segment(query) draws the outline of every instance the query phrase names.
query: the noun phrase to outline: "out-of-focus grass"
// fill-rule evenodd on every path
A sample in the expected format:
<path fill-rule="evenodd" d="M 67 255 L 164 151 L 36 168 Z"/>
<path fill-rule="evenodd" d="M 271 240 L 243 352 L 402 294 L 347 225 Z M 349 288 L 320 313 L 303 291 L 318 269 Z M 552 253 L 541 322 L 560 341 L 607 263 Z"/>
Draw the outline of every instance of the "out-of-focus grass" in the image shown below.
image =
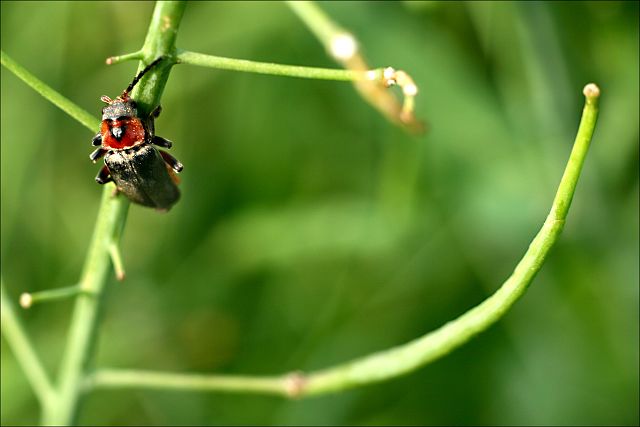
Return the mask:
<path fill-rule="evenodd" d="M 112 287 L 97 357 L 99 366 L 258 374 L 317 368 L 406 341 L 437 326 L 482 300 L 508 275 L 545 216 L 571 146 L 580 113 L 582 85 L 593 80 L 602 87 L 601 116 L 563 237 L 524 300 L 498 325 L 453 354 L 409 376 L 346 393 L 294 402 L 255 396 L 162 392 L 101 392 L 90 395 L 80 418 L 84 424 L 638 424 L 638 73 L 638 3 L 330 2 L 321 6 L 358 37 L 372 66 L 392 65 L 410 72 L 421 89 L 416 110 L 430 123 L 429 134 L 416 139 L 389 125 L 346 84 L 253 75 L 176 66 L 166 89 L 157 133 L 174 141 L 173 154 L 185 164 L 182 201 L 167 215 L 133 206 L 125 232 L 123 248 L 128 281 Z M 78 278 L 101 194 L 93 180 L 97 168 L 88 161 L 90 134 L 3 69 L 1 103 L 1 256 L 3 277 L 11 294 L 72 284 Z M 101 94 L 117 95 L 134 75 L 135 63 L 105 67 L 104 58 L 141 47 L 153 4 L 143 2 L 1 2 L 2 49 L 37 76 L 89 111 L 99 112 Z M 283 4 L 266 2 L 193 2 L 187 7 L 177 45 L 204 53 L 303 65 L 333 66 L 319 44 Z M 37 421 L 36 403 L 7 345 L 2 341 L 1 424 L 27 424 Z M 66 334 L 70 303 L 58 303 L 24 312 L 25 321 L 48 367 L 55 368 Z"/>

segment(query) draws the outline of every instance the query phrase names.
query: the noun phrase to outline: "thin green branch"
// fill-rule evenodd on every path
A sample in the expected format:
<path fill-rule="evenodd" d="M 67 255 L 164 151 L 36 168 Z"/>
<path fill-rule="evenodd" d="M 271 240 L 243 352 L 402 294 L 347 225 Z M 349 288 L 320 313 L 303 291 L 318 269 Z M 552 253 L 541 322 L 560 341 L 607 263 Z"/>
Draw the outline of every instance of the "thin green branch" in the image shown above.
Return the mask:
<path fill-rule="evenodd" d="M 299 66 L 260 62 L 215 56 L 186 51 L 181 51 L 177 56 L 178 63 L 187 64 L 219 69 L 283 76 L 316 79 L 343 81 L 352 81 L 381 78 L 382 70 L 360 71 Z"/>
<path fill-rule="evenodd" d="M 43 302 L 48 302 L 74 297 L 84 292 L 80 286 L 76 285 L 67 287 L 52 289 L 30 293 L 24 292 L 20 297 L 20 305 L 25 309 L 29 308 L 35 304 Z"/>
<path fill-rule="evenodd" d="M 133 370 L 100 369 L 88 377 L 84 385 L 86 389 L 90 390 L 96 388 L 127 388 L 168 389 L 190 391 L 223 391 L 228 392 L 288 395 L 288 384 L 292 383 L 291 376 L 275 377 L 262 377 L 215 375 L 187 374 Z"/>
<path fill-rule="evenodd" d="M 174 374 L 158 372 L 127 370 L 103 370 L 96 373 L 84 384 L 89 388 L 142 388 L 250 392 L 275 394 L 293 397 L 323 394 L 381 381 L 410 372 L 449 353 L 480 333 L 499 320 L 523 294 L 539 270 L 562 231 L 576 186 L 591 140 L 597 119 L 599 90 L 595 84 L 588 84 L 584 90 L 586 102 L 573 148 L 549 214 L 540 230 L 512 274 L 496 292 L 481 303 L 456 319 L 429 333 L 408 343 L 333 367 L 308 374 L 296 373 L 278 377 L 254 377 L 211 375 Z"/>
<path fill-rule="evenodd" d="M 483 302 L 451 322 L 428 334 L 406 344 L 357 360 L 312 374 L 307 379 L 304 390 L 308 394 L 318 394 L 382 380 L 409 372 L 449 353 L 486 329 L 502 317 L 523 294 L 541 267 L 550 250 L 557 240 L 563 228 L 568 210 L 596 123 L 599 91 L 588 91 L 593 85 L 588 85 L 585 89 L 586 101 L 575 142 L 565 171 L 549 214 L 540 230 L 512 274 L 497 291 Z"/>
<path fill-rule="evenodd" d="M 119 248 L 118 244 L 115 242 L 109 245 L 109 252 L 112 262 L 114 270 L 116 277 L 119 281 L 123 281 L 126 275 L 124 269 L 122 258 Z"/>
<path fill-rule="evenodd" d="M 64 111 L 94 133 L 99 128 L 100 122 L 97 118 L 75 104 L 68 99 L 57 92 L 22 67 L 6 54 L 2 50 L 1 55 L 1 64 L 41 95 Z"/>
<path fill-rule="evenodd" d="M 126 61 L 131 60 L 143 60 L 144 54 L 142 50 L 130 53 L 118 56 L 113 56 L 106 59 L 106 64 L 109 65 L 115 64 Z"/>
<path fill-rule="evenodd" d="M 38 400 L 43 408 L 51 407 L 54 390 L 52 384 L 23 327 L 5 290 L 4 284 L 0 277 L 0 322 L 2 334 L 11 348 Z"/>

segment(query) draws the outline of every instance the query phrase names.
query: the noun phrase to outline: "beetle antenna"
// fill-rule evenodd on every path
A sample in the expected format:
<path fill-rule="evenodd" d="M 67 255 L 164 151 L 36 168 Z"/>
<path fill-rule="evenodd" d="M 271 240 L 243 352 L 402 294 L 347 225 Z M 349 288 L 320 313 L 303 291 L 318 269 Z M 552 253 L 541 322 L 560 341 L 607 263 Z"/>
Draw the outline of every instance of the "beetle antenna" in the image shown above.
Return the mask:
<path fill-rule="evenodd" d="M 156 65 L 166 57 L 164 56 L 160 56 L 144 68 L 133 80 L 125 90 L 122 95 L 124 97 L 128 96 L 128 95 L 139 81 L 150 69 Z"/>

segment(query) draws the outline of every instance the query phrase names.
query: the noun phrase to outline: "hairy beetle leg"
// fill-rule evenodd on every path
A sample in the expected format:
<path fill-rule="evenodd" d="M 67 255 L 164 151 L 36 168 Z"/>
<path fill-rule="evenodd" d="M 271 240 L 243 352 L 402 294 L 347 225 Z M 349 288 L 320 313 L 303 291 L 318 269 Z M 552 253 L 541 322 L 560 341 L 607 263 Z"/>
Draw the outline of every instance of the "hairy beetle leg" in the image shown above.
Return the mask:
<path fill-rule="evenodd" d="M 164 151 L 158 150 L 165 161 L 173 170 L 177 172 L 181 172 L 183 169 L 183 165 L 174 157 Z"/>
<path fill-rule="evenodd" d="M 100 158 L 107 154 L 108 150 L 101 147 L 99 147 L 91 153 L 89 157 L 94 163 Z"/>
<path fill-rule="evenodd" d="M 93 137 L 92 141 L 92 145 L 95 146 L 101 146 L 102 144 L 102 136 L 100 132 L 99 132 Z"/>
<path fill-rule="evenodd" d="M 153 144 L 164 148 L 169 149 L 173 146 L 171 141 L 164 138 L 158 136 L 154 136 L 152 140 Z"/>
<path fill-rule="evenodd" d="M 111 178 L 110 172 L 107 166 L 105 164 L 100 170 L 95 179 L 97 183 L 103 185 L 107 183 L 112 181 L 112 176 Z"/>

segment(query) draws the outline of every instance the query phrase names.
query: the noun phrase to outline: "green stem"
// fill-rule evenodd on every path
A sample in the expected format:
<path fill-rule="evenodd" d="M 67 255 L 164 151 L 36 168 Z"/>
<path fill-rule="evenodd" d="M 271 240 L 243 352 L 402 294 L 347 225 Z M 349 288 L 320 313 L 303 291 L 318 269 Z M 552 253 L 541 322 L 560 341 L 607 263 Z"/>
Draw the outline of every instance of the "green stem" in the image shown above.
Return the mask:
<path fill-rule="evenodd" d="M 307 26 L 316 37 L 324 46 L 327 51 L 331 54 L 332 41 L 337 36 L 346 32 L 336 23 L 321 9 L 313 1 L 285 1 L 289 7 Z"/>
<path fill-rule="evenodd" d="M 355 81 L 368 79 L 367 72 L 360 71 L 299 66 L 260 62 L 207 55 L 188 51 L 181 51 L 177 56 L 178 63 L 188 64 L 220 69 L 274 75 L 293 77 L 342 81 Z M 370 80 L 379 79 L 382 74 L 382 69 L 377 70 L 372 70 Z"/>
<path fill-rule="evenodd" d="M 75 419 L 82 390 L 81 386 L 91 361 L 101 308 L 104 301 L 104 291 L 110 275 L 111 258 L 110 245 L 117 244 L 126 220 L 129 204 L 126 198 L 113 196 L 114 185 L 108 185 L 104 190 L 92 241 L 86 260 L 80 286 L 92 296 L 79 295 L 73 313 L 67 345 L 64 352 L 59 377 L 59 394 L 57 403 L 53 409 L 44 414 L 43 423 L 53 425 L 70 425 Z M 185 3 L 169 1 L 156 4 L 143 49 L 147 63 L 161 55 L 173 56 L 175 49 L 175 40 L 179 24 L 184 11 Z M 138 84 L 132 93 L 143 113 L 148 112 L 159 102 L 171 68 L 164 66 L 152 70 Z M 139 69 L 145 66 L 141 62 Z"/>
<path fill-rule="evenodd" d="M 51 88 L 26 70 L 2 51 L 0 56 L 2 65 L 9 70 L 37 92 L 88 128 L 94 133 L 99 128 L 100 122 L 96 117 L 90 114 Z"/>
<path fill-rule="evenodd" d="M 90 361 L 96 334 L 100 310 L 104 297 L 104 290 L 110 276 L 111 268 L 108 244 L 124 225 L 129 204 L 126 198 L 113 196 L 113 187 L 111 184 L 103 193 L 96 225 L 84 268 L 80 284 L 83 293 L 79 295 L 76 301 L 71 321 L 67 345 L 64 352 L 60 368 L 58 401 L 54 409 L 44 414 L 43 423 L 49 425 L 67 425 L 72 423 L 76 413 L 80 390 L 79 385 Z"/>
<path fill-rule="evenodd" d="M 142 60 L 144 56 L 144 54 L 142 50 L 134 52 L 131 53 L 118 56 L 113 56 L 106 59 L 106 64 L 109 65 L 115 64 L 129 60 Z"/>
<path fill-rule="evenodd" d="M 598 91 L 589 92 L 585 89 L 586 101 L 574 146 L 551 209 L 543 225 L 512 274 L 496 292 L 480 304 L 459 317 L 430 333 L 406 344 L 309 375 L 305 385 L 305 394 L 319 394 L 383 380 L 410 372 L 449 353 L 499 320 L 523 294 L 541 267 L 549 252 L 561 233 L 591 139 L 596 124 Z"/>
<path fill-rule="evenodd" d="M 499 320 L 523 294 L 537 273 L 561 233 L 593 133 L 597 119 L 599 90 L 593 83 L 585 87 L 586 102 L 573 148 L 551 209 L 541 229 L 535 237 L 513 273 L 495 293 L 477 306 L 434 331 L 405 344 L 317 372 L 276 377 L 243 377 L 239 376 L 172 374 L 162 372 L 107 370 L 97 372 L 87 383 L 87 387 L 104 388 L 141 388 L 224 391 L 269 393 L 293 397 L 323 394 L 389 379 L 412 371 L 449 353 L 480 333 Z"/>
<path fill-rule="evenodd" d="M 109 245 L 109 252 L 112 262 L 113 267 L 116 275 L 116 277 L 119 281 L 123 281 L 125 278 L 125 272 L 122 259 L 119 248 L 118 244 L 115 242 Z"/>
<path fill-rule="evenodd" d="M 166 56 L 172 59 L 175 57 L 176 49 L 175 44 L 180 23 L 184 13 L 186 2 L 180 1 L 157 1 L 142 50 L 146 63 L 141 62 L 138 68 L 139 72 L 148 64 L 160 56 Z M 131 95 L 137 102 L 142 114 L 149 114 L 155 106 L 159 105 L 164 88 L 168 79 L 173 62 L 163 62 L 148 73 L 134 89 Z"/>
<path fill-rule="evenodd" d="M 24 308 L 29 308 L 35 304 L 43 302 L 48 302 L 73 297 L 83 292 L 82 287 L 75 285 L 77 286 L 72 286 L 47 290 L 33 293 L 23 293 L 20 298 L 20 305 Z"/>
<path fill-rule="evenodd" d="M 88 378 L 85 384 L 86 389 L 101 388 L 128 388 L 167 389 L 193 391 L 219 391 L 243 393 L 277 394 L 286 395 L 287 385 L 287 377 L 263 377 L 187 374 L 131 370 L 100 369 Z"/>
<path fill-rule="evenodd" d="M 43 409 L 51 407 L 54 391 L 52 384 L 23 327 L 5 290 L 2 280 L 0 278 L 0 321 L 2 334 L 13 351 L 16 359 L 23 371 Z"/>

